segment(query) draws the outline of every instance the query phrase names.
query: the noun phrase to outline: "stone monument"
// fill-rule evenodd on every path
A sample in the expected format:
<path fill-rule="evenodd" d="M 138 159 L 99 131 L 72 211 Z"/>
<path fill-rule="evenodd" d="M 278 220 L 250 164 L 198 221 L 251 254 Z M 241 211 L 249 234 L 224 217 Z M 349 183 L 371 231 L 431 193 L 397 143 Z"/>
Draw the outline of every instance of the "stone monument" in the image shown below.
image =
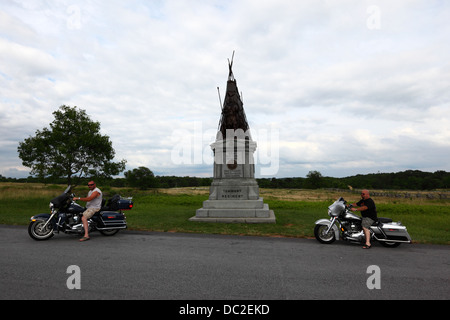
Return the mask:
<path fill-rule="evenodd" d="M 214 153 L 214 178 L 211 186 L 209 199 L 203 202 L 203 207 L 197 210 L 195 216 L 189 219 L 191 221 L 237 223 L 275 223 L 276 219 L 274 213 L 259 195 L 259 187 L 255 178 L 255 170 L 254 155 L 257 145 L 252 139 L 242 102 L 232 70 L 233 60 L 229 64 L 229 74 L 227 84 L 226 95 L 224 101 L 216 141 L 210 145 Z"/>

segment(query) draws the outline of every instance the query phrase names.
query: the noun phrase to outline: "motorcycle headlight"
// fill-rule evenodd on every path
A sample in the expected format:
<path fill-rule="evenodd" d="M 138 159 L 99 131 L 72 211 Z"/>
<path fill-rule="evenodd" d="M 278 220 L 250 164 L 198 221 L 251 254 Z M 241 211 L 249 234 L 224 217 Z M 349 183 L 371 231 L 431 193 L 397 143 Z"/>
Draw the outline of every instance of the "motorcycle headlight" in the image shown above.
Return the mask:
<path fill-rule="evenodd" d="M 53 209 L 54 205 L 51 201 L 49 204 L 49 208 L 52 209 Z"/>

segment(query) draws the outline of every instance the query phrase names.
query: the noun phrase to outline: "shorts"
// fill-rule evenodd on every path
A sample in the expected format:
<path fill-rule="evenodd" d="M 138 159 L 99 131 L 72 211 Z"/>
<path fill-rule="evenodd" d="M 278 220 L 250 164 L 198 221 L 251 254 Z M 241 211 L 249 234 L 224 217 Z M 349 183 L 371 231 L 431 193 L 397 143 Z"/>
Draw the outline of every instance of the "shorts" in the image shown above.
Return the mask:
<path fill-rule="evenodd" d="M 83 213 L 83 216 L 87 218 L 85 219 L 90 219 L 94 214 L 100 210 L 100 208 L 90 208 L 86 209 Z"/>
<path fill-rule="evenodd" d="M 368 229 L 369 229 L 371 225 L 375 222 L 374 220 L 368 217 L 362 217 L 362 227 Z"/>

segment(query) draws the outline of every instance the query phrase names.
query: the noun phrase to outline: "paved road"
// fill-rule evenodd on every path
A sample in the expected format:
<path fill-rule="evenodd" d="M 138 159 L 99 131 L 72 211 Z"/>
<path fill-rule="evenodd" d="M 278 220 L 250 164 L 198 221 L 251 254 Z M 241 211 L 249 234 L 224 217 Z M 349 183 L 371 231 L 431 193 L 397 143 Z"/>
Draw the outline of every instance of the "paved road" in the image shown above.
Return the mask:
<path fill-rule="evenodd" d="M 37 242 L 29 238 L 25 227 L 0 226 L 0 299 L 217 299 L 289 299 L 450 299 L 450 246 L 404 245 L 394 249 L 385 248 L 376 243 L 371 250 L 364 250 L 359 246 L 342 242 L 331 245 L 323 245 L 312 239 L 297 239 L 158 233 L 123 231 L 113 237 L 106 237 L 94 232 L 91 241 L 79 243 L 77 237 L 61 234 L 46 242 Z M 79 266 L 81 290 L 69 290 L 66 281 L 77 273 L 67 272 L 70 265 Z M 367 280 L 372 285 L 380 284 L 381 289 L 368 289 Z M 370 270 L 371 265 L 379 266 L 379 272 Z"/>

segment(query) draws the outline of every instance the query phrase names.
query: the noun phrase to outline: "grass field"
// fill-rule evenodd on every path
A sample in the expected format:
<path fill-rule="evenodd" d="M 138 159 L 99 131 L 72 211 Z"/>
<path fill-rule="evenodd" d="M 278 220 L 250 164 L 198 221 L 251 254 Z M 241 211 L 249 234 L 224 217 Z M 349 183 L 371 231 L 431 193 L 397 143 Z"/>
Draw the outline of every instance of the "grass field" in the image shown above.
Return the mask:
<path fill-rule="evenodd" d="M 118 193 L 124 196 L 132 196 L 135 205 L 133 210 L 126 212 L 129 229 L 154 231 L 223 234 L 246 235 L 281 237 L 313 237 L 314 221 L 323 218 L 328 218 L 327 207 L 341 195 L 351 203 L 359 199 L 359 195 L 352 193 L 342 194 L 325 190 L 310 190 L 262 189 L 260 193 L 264 200 L 276 214 L 277 224 L 225 224 L 190 222 L 189 218 L 195 215 L 195 210 L 202 207 L 202 202 L 208 198 L 209 188 L 178 188 L 143 191 L 129 188 L 108 188 L 102 188 L 106 198 Z M 450 200 L 439 200 L 400 198 L 373 197 L 380 217 L 389 217 L 406 225 L 411 236 L 416 243 L 450 244 Z M 48 205 L 51 199 L 61 193 L 66 187 L 61 185 L 26 184 L 14 183 L 0 183 L 0 224 L 27 225 L 32 215 L 49 212 Z M 83 186 L 74 191 L 77 195 L 84 196 L 89 190 Z"/>

